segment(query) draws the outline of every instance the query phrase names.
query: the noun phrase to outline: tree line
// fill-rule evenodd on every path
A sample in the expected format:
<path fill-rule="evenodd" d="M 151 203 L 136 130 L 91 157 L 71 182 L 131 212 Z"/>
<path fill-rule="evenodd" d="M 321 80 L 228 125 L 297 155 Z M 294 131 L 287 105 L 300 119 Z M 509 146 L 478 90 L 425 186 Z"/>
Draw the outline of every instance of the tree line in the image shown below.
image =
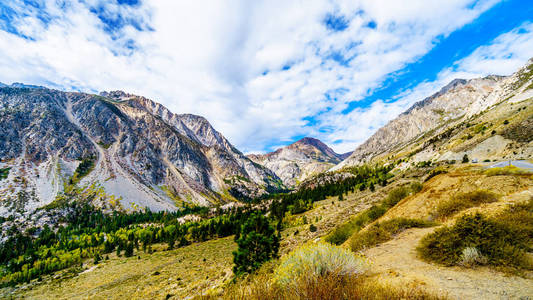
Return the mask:
<path fill-rule="evenodd" d="M 152 245 L 156 243 L 166 243 L 168 249 L 185 246 L 193 242 L 199 242 L 235 234 L 248 215 L 250 210 L 245 208 L 234 208 L 209 218 L 181 224 L 177 219 L 186 212 L 167 213 L 161 212 L 155 213 L 148 210 L 131 214 L 115 213 L 107 215 L 88 204 L 76 208 L 68 217 L 68 226 L 59 226 L 55 232 L 46 224 L 37 234 L 38 228 L 32 228 L 23 233 L 19 232 L 15 226 L 9 228 L 7 233 L 10 237 L 0 245 L 0 285 L 9 285 L 29 281 L 65 268 L 81 264 L 84 259 L 93 258 L 96 264 L 107 254 L 114 252 L 119 256 L 133 256 L 136 251 L 152 252 Z M 205 211 L 201 209 L 189 209 L 188 213 Z"/>
<path fill-rule="evenodd" d="M 109 214 L 87 203 L 73 202 L 69 203 L 69 213 L 57 221 L 64 224 L 53 229 L 46 225 L 42 228 L 31 228 L 22 233 L 14 226 L 7 230 L 8 239 L 0 245 L 0 285 L 9 285 L 25 282 L 59 270 L 81 264 L 86 258 L 93 258 L 96 264 L 105 256 L 114 252 L 119 256 L 132 257 L 136 251 L 152 252 L 152 245 L 156 243 L 165 243 L 168 249 L 185 246 L 193 242 L 199 242 L 235 234 L 235 240 L 240 248 L 234 253 L 235 275 L 251 272 L 256 269 L 265 261 L 277 256 L 282 220 L 287 212 L 294 214 L 300 213 L 312 208 L 314 202 L 322 200 L 329 196 L 342 196 L 350 191 L 372 189 L 378 184 L 386 186 L 392 167 L 372 167 L 364 166 L 346 169 L 352 176 L 335 181 L 318 179 L 318 186 L 303 188 L 291 193 L 276 195 L 266 201 L 271 204 L 266 206 L 253 206 L 249 204 L 243 207 L 235 207 L 225 211 L 217 210 L 214 214 L 208 207 L 186 207 L 176 212 L 152 212 L 148 210 L 128 214 L 117 212 Z M 202 220 L 180 223 L 178 218 L 191 214 L 200 215 Z"/>

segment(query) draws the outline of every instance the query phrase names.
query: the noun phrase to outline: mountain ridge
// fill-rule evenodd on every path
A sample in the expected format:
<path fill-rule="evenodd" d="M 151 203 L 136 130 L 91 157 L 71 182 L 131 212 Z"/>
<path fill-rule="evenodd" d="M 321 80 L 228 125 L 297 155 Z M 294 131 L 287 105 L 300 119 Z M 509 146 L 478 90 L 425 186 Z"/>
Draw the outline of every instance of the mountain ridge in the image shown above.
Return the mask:
<path fill-rule="evenodd" d="M 347 153 L 339 154 L 334 151 L 324 143 L 318 139 L 310 137 L 305 137 L 297 141 L 286 146 L 276 149 L 275 151 L 264 154 L 251 154 L 247 156 L 255 162 L 268 168 L 278 175 L 283 181 L 286 186 L 296 186 L 310 176 L 323 172 L 342 161 L 345 156 L 346 158 Z"/>
<path fill-rule="evenodd" d="M 530 59 L 527 64 L 516 72 L 509 76 L 490 75 L 482 78 L 466 79 L 455 79 L 432 95 L 415 103 L 408 109 L 379 129 L 363 143 L 357 147 L 351 155 L 331 170 L 338 170 L 348 166 L 357 165 L 377 159 L 385 158 L 389 154 L 399 153 L 401 149 L 405 149 L 420 139 L 426 138 L 425 135 L 441 134 L 454 126 L 458 126 L 504 102 L 516 103 L 530 99 L 533 95 L 533 89 L 527 84 L 531 82 L 533 71 L 533 59 Z M 428 158 L 437 159 L 457 158 L 459 154 L 447 154 L 434 152 L 425 156 L 414 156 L 417 161 L 424 160 Z M 468 154 L 465 150 L 461 155 Z"/>
<path fill-rule="evenodd" d="M 0 98 L 3 104 L 0 110 L 1 119 L 0 168 L 10 168 L 6 179 L 0 181 L 0 195 L 6 199 L 0 209 L 2 215 L 27 212 L 52 202 L 76 173 L 77 168 L 83 160 L 93 166 L 91 171 L 78 181 L 81 186 L 88 186 L 97 182 L 108 194 L 116 196 L 123 209 L 140 209 L 147 207 L 153 210 L 174 210 L 185 203 L 205 205 L 233 201 L 237 198 L 254 198 L 282 187 L 279 178 L 271 171 L 252 162 L 233 146 L 202 117 L 188 114 L 174 114 L 160 104 L 146 98 L 118 91 L 97 95 L 74 92 L 66 92 L 45 88 L 35 89 L 24 87 L 0 87 Z"/>

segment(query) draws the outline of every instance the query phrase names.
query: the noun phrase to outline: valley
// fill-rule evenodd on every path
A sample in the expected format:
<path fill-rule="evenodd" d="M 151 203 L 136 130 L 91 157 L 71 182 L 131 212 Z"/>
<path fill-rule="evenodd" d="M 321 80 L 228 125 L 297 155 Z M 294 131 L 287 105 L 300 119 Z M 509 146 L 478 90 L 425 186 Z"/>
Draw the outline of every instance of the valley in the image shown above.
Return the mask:
<path fill-rule="evenodd" d="M 97 95 L 32 87 L 0 87 L 1 110 L 0 147 L 0 218 L 1 226 L 0 297 L 10 299 L 258 299 L 527 299 L 533 295 L 533 140 L 533 60 L 512 75 L 453 81 L 439 92 L 419 102 L 380 129 L 351 153 L 339 154 L 318 139 L 307 137 L 268 154 L 242 154 L 202 116 L 173 113 L 153 100 L 119 91 Z"/>

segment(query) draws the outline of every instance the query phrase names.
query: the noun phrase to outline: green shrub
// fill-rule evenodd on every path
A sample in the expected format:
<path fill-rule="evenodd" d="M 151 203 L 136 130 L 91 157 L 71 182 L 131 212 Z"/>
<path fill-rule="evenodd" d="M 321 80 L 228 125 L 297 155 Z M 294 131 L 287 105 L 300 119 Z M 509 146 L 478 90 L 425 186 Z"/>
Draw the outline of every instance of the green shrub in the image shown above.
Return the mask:
<path fill-rule="evenodd" d="M 412 192 L 413 193 L 417 193 L 422 190 L 423 186 L 423 184 L 419 182 L 414 182 L 410 184 L 410 189 Z"/>
<path fill-rule="evenodd" d="M 351 250 L 355 252 L 387 241 L 392 239 L 393 235 L 397 234 L 406 229 L 416 227 L 421 228 L 434 226 L 436 223 L 415 219 L 397 218 L 382 222 L 373 224 L 364 231 L 355 234 L 352 238 L 350 244 Z"/>
<path fill-rule="evenodd" d="M 275 283 L 283 286 L 292 284 L 303 277 L 318 277 L 333 274 L 341 276 L 350 276 L 363 274 L 367 269 L 368 264 L 366 260 L 346 249 L 326 243 L 309 243 L 286 255 L 281 261 L 279 266 L 275 269 L 273 278 Z"/>
<path fill-rule="evenodd" d="M 8 177 L 9 173 L 10 167 L 6 167 L 8 168 L 0 168 L 0 180 L 5 179 Z"/>
<path fill-rule="evenodd" d="M 354 232 L 359 230 L 361 228 L 355 223 L 358 219 L 357 217 L 337 227 L 325 237 L 325 241 L 332 244 L 339 245 L 345 242 L 353 233 Z"/>
<path fill-rule="evenodd" d="M 310 232 L 316 232 L 317 231 L 317 227 L 313 224 L 312 223 L 309 227 Z"/>
<path fill-rule="evenodd" d="M 517 166 L 509 165 L 511 166 L 499 167 L 495 167 L 487 169 L 484 173 L 484 174 L 488 176 L 507 175 L 525 175 L 530 174 L 533 172 L 527 170 L 516 167 Z"/>
<path fill-rule="evenodd" d="M 533 236 L 533 231 L 530 224 L 529 228 L 524 228 L 520 226 L 521 221 L 511 216 L 503 217 L 504 221 L 497 219 L 490 219 L 478 213 L 474 215 L 466 215 L 462 217 L 452 226 L 440 228 L 422 239 L 417 250 L 419 254 L 423 259 L 443 264 L 448 266 L 461 264 L 464 260 L 463 251 L 469 247 L 475 247 L 481 256 L 486 258 L 487 265 L 499 266 L 531 269 L 532 265 L 525 253 L 531 250 L 531 244 Z M 529 211 L 520 210 L 531 218 L 533 211 L 530 207 Z M 504 215 L 512 214 L 511 210 Z"/>
<path fill-rule="evenodd" d="M 447 171 L 439 168 L 432 170 L 429 174 L 424 181 L 425 182 L 429 181 L 432 178 L 438 175 L 447 173 Z M 455 161 L 452 162 L 455 163 Z"/>
<path fill-rule="evenodd" d="M 405 187 L 398 187 L 400 188 L 393 189 L 383 201 L 378 205 L 374 205 L 368 209 L 362 212 L 347 222 L 337 227 L 325 237 L 325 241 L 332 244 L 339 245 L 343 243 L 355 232 L 359 231 L 360 229 L 384 215 L 388 210 L 404 198 L 409 195 L 409 192 L 413 189 Z"/>
<path fill-rule="evenodd" d="M 367 218 L 364 218 L 364 217 L 360 219 L 361 225 L 360 223 L 361 226 L 371 222 L 377 219 L 382 216 L 386 213 L 387 209 L 384 205 L 381 205 L 377 206 L 372 206 L 366 213 Z"/>
<path fill-rule="evenodd" d="M 411 190 L 407 187 L 399 187 L 390 191 L 386 199 L 385 199 L 383 204 L 389 208 L 394 206 L 400 201 L 409 195 L 410 191 Z"/>
<path fill-rule="evenodd" d="M 450 199 L 442 202 L 438 204 L 437 209 L 437 217 L 446 217 L 454 214 L 465 209 L 477 206 L 484 203 L 489 203 L 494 202 L 498 200 L 498 196 L 494 193 L 488 191 L 480 190 L 470 192 L 457 194 Z"/>

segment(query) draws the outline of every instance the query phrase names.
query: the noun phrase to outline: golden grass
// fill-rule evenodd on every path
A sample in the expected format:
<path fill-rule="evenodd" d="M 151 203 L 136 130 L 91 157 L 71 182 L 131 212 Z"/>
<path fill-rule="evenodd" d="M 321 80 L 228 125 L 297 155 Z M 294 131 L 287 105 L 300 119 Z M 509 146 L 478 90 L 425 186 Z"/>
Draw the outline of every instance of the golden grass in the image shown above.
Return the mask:
<path fill-rule="evenodd" d="M 30 289 L 17 292 L 14 296 L 32 299 L 165 299 L 168 295 L 173 299 L 181 299 L 185 297 L 203 294 L 210 290 L 218 288 L 232 278 L 232 253 L 236 248 L 233 237 L 221 238 L 165 252 L 166 245 L 157 245 L 153 248 L 158 251 L 150 255 L 139 252 L 140 260 L 135 256 L 127 258 L 110 255 L 109 260 L 104 260 L 96 267 L 89 266 L 89 271 L 71 278 L 57 279 L 45 278 L 44 283 L 37 284 Z M 7 297 L 0 292 L 0 298 Z"/>
<path fill-rule="evenodd" d="M 511 165 L 512 166 L 498 167 L 490 168 L 485 171 L 484 170 L 484 174 L 488 176 L 507 175 L 524 175 L 533 174 L 533 172 Z"/>
<path fill-rule="evenodd" d="M 479 213 L 463 215 L 453 225 L 439 228 L 422 239 L 417 250 L 421 257 L 426 260 L 440 263 L 446 265 L 460 265 L 464 259 L 464 253 L 465 249 L 474 247 L 488 264 L 500 268 L 508 268 L 512 270 L 520 269 L 533 270 L 533 262 L 527 253 L 531 246 L 533 231 L 533 196 L 529 201 L 522 203 L 515 203 L 495 217 L 487 217 Z"/>
<path fill-rule="evenodd" d="M 440 219 L 454 214 L 460 211 L 473 207 L 478 206 L 484 203 L 490 203 L 498 201 L 498 195 L 492 192 L 481 190 L 477 190 L 471 192 L 459 193 L 447 200 L 439 202 L 437 209 L 437 215 Z"/>
<path fill-rule="evenodd" d="M 224 294 L 219 295 L 199 297 L 196 299 L 228 299 L 249 300 L 284 299 L 319 300 L 326 299 L 330 300 L 363 299 L 367 300 L 390 299 L 447 299 L 446 295 L 438 295 L 428 292 L 421 286 L 414 283 L 407 283 L 400 286 L 388 284 L 380 282 L 375 278 L 363 276 L 340 276 L 337 274 L 332 274 L 316 277 L 303 277 L 289 286 L 283 287 L 270 282 L 268 274 L 263 273 L 245 282 L 239 282 L 227 288 Z"/>
<path fill-rule="evenodd" d="M 397 218 L 373 224 L 366 228 L 362 231 L 354 234 L 350 240 L 350 249 L 355 252 L 391 240 L 396 235 L 408 228 L 423 228 L 435 226 L 436 224 L 432 222 L 416 219 Z"/>
<path fill-rule="evenodd" d="M 424 189 L 412 196 L 407 198 L 392 208 L 380 219 L 381 221 L 400 217 L 407 218 L 426 219 L 436 213 L 437 206 L 441 203 L 447 201 L 459 193 L 468 193 L 481 189 L 498 194 L 504 199 L 509 195 L 529 189 L 533 184 L 533 177 L 512 175 L 494 176 L 488 176 L 471 172 L 458 172 L 454 171 L 449 173 L 440 175 L 432 179 L 424 184 Z"/>

